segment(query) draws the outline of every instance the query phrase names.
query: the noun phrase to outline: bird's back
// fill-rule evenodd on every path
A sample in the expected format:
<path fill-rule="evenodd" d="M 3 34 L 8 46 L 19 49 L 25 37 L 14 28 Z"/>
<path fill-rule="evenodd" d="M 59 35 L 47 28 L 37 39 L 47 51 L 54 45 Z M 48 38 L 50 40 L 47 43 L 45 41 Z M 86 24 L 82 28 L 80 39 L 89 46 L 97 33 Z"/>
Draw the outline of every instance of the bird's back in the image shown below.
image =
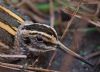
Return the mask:
<path fill-rule="evenodd" d="M 19 25 L 23 24 L 21 23 L 25 21 L 19 16 L 12 11 L 7 8 L 4 7 L 0 5 L 0 54 L 7 54 L 12 53 L 10 52 L 12 48 L 13 49 L 15 37 L 17 29 L 19 26 Z M 2 60 L 1 57 L 0 60 Z"/>

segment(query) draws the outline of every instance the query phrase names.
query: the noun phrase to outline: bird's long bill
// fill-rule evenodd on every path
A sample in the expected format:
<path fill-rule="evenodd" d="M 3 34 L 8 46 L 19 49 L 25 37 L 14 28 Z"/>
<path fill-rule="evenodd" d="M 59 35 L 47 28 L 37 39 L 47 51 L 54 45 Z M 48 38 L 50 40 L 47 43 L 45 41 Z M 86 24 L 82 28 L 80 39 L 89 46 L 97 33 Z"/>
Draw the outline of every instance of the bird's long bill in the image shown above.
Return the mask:
<path fill-rule="evenodd" d="M 93 65 L 83 58 L 83 57 L 76 53 L 71 50 L 64 45 L 59 41 L 58 40 L 58 44 L 62 50 L 66 52 L 74 57 L 78 59 L 91 66 L 91 67 L 95 66 Z"/>

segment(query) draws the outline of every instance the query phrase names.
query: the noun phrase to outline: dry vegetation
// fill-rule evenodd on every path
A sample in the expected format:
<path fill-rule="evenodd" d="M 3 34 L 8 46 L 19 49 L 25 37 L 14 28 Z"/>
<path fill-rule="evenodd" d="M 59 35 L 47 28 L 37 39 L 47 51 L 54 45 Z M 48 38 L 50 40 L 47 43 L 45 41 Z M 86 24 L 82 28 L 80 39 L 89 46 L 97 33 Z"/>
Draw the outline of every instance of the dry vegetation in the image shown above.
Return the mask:
<path fill-rule="evenodd" d="M 14 10 L 14 12 L 18 12 L 25 20 L 30 20 L 36 23 L 44 23 L 51 26 L 55 28 L 58 34 L 60 41 L 70 48 L 72 50 L 75 52 L 79 53 L 81 55 L 91 63 L 98 66 L 99 68 L 100 64 L 100 1 L 98 0 L 0 0 L 1 4 L 0 2 L 1 5 L 9 7 L 12 10 Z M 82 62 L 78 60 L 77 60 L 68 54 L 65 53 L 58 49 L 56 53 L 55 51 L 51 59 L 50 66 L 48 69 L 33 68 L 29 67 L 28 70 L 36 70 L 44 72 L 53 72 L 53 70 L 55 70 L 63 72 L 96 72 L 96 70 L 95 70 Z M 19 68 L 22 66 L 16 66 L 16 68 L 19 67 Z M 100 70 L 97 70 L 97 72 L 100 72 Z M 53 63 L 52 61 L 53 59 Z M 10 66 L 9 64 L 8 66 Z"/>

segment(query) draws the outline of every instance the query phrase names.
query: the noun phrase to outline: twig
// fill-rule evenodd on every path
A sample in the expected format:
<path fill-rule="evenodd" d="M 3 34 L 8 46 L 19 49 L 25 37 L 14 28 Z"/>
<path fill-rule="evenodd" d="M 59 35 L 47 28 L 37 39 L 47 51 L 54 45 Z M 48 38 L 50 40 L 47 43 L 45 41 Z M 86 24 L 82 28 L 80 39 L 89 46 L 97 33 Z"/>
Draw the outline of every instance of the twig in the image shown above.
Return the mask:
<path fill-rule="evenodd" d="M 39 60 L 39 56 L 38 58 L 36 58 L 34 62 L 32 64 L 33 67 Z"/>
<path fill-rule="evenodd" d="M 56 50 L 54 50 L 53 55 L 52 55 L 47 68 L 49 69 L 49 68 L 52 64 L 53 61 L 56 55 Z"/>
<path fill-rule="evenodd" d="M 26 2 L 22 1 L 16 5 L 13 6 L 16 7 L 18 8 L 22 6 L 22 5 Z"/>
<path fill-rule="evenodd" d="M 27 56 L 25 55 L 12 55 L 0 54 L 0 57 L 7 58 L 27 58 Z"/>
<path fill-rule="evenodd" d="M 100 22 L 99 21 L 95 22 L 88 18 L 80 15 L 75 14 L 77 15 L 74 16 L 80 19 L 83 19 L 94 25 L 98 27 L 100 27 Z M 64 12 L 70 15 L 73 15 L 67 11 L 65 10 L 67 9 L 62 9 Z"/>
<path fill-rule="evenodd" d="M 12 64 L 4 63 L 0 62 L 0 66 L 3 67 L 14 69 L 19 70 L 20 70 L 24 67 L 22 65 Z M 27 70 L 33 71 L 46 72 L 60 72 L 58 71 L 57 71 L 45 69 L 34 67 L 35 68 L 31 67 L 27 67 L 26 71 Z"/>
<path fill-rule="evenodd" d="M 46 15 L 39 11 L 34 4 L 35 3 L 33 3 L 29 0 L 23 0 L 25 3 L 26 4 L 32 9 L 32 11 L 41 17 L 46 18 Z"/>
<path fill-rule="evenodd" d="M 93 53 L 84 57 L 85 59 L 89 59 L 95 57 L 96 56 L 100 56 L 100 51 Z"/>
<path fill-rule="evenodd" d="M 88 23 L 88 22 L 82 19 L 83 20 L 79 20 L 81 21 L 77 24 L 78 25 L 76 29 L 73 31 L 72 30 L 73 34 L 73 38 L 72 45 L 71 44 L 70 49 L 74 51 L 75 52 L 77 52 L 80 48 L 81 43 L 83 38 L 85 34 L 84 32 L 79 32 L 83 30 L 79 30 L 82 29 L 83 29 L 87 27 Z M 75 58 L 74 57 L 67 54 L 65 54 L 63 58 L 62 63 L 60 70 L 64 72 L 68 71 L 69 72 L 70 72 L 70 68 L 75 60 Z M 77 25 L 75 25 L 75 26 L 76 26 Z M 63 62 L 64 62 L 64 63 L 63 64 Z"/>
<path fill-rule="evenodd" d="M 100 11 L 100 1 L 97 5 L 97 9 L 95 13 L 95 16 L 99 16 L 98 15 Z"/>
<path fill-rule="evenodd" d="M 49 0 L 50 4 L 50 23 L 51 27 L 54 27 L 54 22 L 55 18 L 54 13 L 54 9 L 53 0 Z"/>
<path fill-rule="evenodd" d="M 34 3 L 30 0 L 22 0 L 21 2 L 15 5 L 12 6 L 15 8 L 19 8 L 19 10 L 22 6 L 26 5 L 28 8 L 32 10 L 32 12 L 33 12 L 39 16 L 43 18 L 46 18 L 46 15 L 41 12 L 35 7 Z M 25 9 L 24 7 L 23 9 Z"/>
<path fill-rule="evenodd" d="M 61 40 L 62 42 L 67 34 L 69 28 L 72 23 L 73 19 L 74 21 L 75 16 L 77 13 L 79 9 L 82 2 L 82 0 L 80 0 L 80 1 L 75 12 L 72 14 L 72 17 L 70 21 L 68 22 L 67 27 L 66 27 L 64 32 L 61 38 Z"/>
<path fill-rule="evenodd" d="M 30 16 L 31 20 L 35 21 L 33 20 L 37 21 L 36 22 L 48 24 L 48 20 L 46 20 L 43 18 L 39 17 L 39 16 L 34 14 L 30 11 L 26 9 L 19 8 L 19 11 L 21 11 L 25 14 L 29 16 Z"/>
<path fill-rule="evenodd" d="M 63 23 L 61 16 L 61 6 L 59 6 L 58 13 L 58 30 L 60 31 L 58 31 L 60 35 L 62 34 L 63 30 L 62 21 Z"/>
<path fill-rule="evenodd" d="M 99 0 L 90 0 L 92 1 L 88 0 L 83 0 L 83 4 L 96 4 L 100 2 Z M 70 0 L 71 3 L 77 4 L 79 0 Z"/>
<path fill-rule="evenodd" d="M 98 4 L 96 3 L 100 2 L 99 0 L 90 0 L 92 1 L 88 0 L 83 0 L 83 3 L 87 4 L 85 3 L 90 4 Z"/>

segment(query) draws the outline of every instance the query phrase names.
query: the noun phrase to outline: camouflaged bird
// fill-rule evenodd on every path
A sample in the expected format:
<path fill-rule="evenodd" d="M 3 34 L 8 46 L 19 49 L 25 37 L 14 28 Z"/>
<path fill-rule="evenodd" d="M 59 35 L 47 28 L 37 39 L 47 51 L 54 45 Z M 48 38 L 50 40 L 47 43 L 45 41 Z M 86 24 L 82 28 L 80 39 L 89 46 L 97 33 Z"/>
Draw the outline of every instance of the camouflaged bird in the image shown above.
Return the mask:
<path fill-rule="evenodd" d="M 45 57 L 47 56 L 49 51 L 52 51 L 56 49 L 56 45 L 57 35 L 55 30 L 51 27 L 45 24 L 33 23 L 30 21 L 25 21 L 19 16 L 14 13 L 8 9 L 4 7 L 0 6 L 0 53 L 3 54 L 7 54 L 11 55 L 13 54 L 15 55 L 20 54 L 24 54 L 29 56 L 31 55 L 33 62 L 39 55 L 39 59 L 40 57 L 42 61 L 39 61 L 39 63 L 44 63 L 45 61 L 44 59 L 46 58 L 47 61 L 48 58 L 47 57 L 51 58 L 50 57 L 50 56 Z M 5 62 L 11 62 L 17 60 L 16 58 L 12 59 L 13 58 L 4 58 L 0 57 L 0 61 Z M 45 55 L 44 56 L 45 52 L 47 52 L 47 54 Z M 40 64 L 43 65 L 45 64 Z"/>
<path fill-rule="evenodd" d="M 51 57 L 49 56 L 51 53 L 52 51 L 56 50 L 58 45 L 66 52 L 78 59 L 79 59 L 84 62 L 90 65 L 90 66 L 94 66 L 93 65 L 89 63 L 85 60 L 84 59 L 84 58 L 72 51 L 63 45 L 58 39 L 57 34 L 54 28 L 51 27 L 45 24 L 35 23 L 30 22 L 32 21 L 25 21 L 19 16 L 14 13 L 8 9 L 7 9 L 4 7 L 0 6 L 0 53 L 3 54 L 22 54 L 27 55 L 27 57 L 28 59 L 33 61 L 33 64 L 35 60 L 38 59 L 40 60 L 37 65 L 41 67 L 47 67 L 47 66 L 46 61 Z M 6 62 L 10 62 L 15 60 L 17 59 L 13 59 L 5 58 L 0 57 L 0 61 Z M 44 65 L 45 63 L 46 65 Z M 49 53 L 50 51 L 50 54 Z"/>

